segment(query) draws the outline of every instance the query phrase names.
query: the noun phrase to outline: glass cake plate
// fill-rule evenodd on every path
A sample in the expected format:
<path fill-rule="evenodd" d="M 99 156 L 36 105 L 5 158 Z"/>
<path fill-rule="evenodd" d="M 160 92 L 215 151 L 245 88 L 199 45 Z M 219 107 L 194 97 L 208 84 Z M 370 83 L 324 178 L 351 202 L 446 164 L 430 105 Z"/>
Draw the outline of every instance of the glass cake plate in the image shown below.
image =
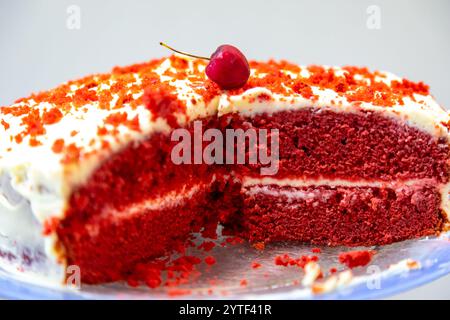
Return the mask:
<path fill-rule="evenodd" d="M 424 284 L 450 273 L 450 231 L 439 236 L 401 242 L 385 246 L 365 248 L 321 247 L 321 253 L 312 253 L 313 246 L 298 244 L 286 244 L 269 245 L 263 250 L 257 250 L 246 243 L 233 244 L 225 247 L 218 245 L 207 253 L 193 249 L 186 253 L 202 257 L 213 255 L 218 261 L 210 267 L 204 263 L 199 265 L 200 275 L 189 283 L 172 288 L 165 287 L 153 289 L 144 286 L 133 288 L 123 283 L 117 283 L 105 285 L 83 285 L 78 289 L 52 283 L 38 273 L 47 274 L 47 270 L 39 270 L 27 271 L 26 267 L 10 268 L 0 267 L 0 296 L 4 298 L 29 299 L 187 299 L 369 299 L 386 297 Z M 277 266 L 274 261 L 276 256 L 287 254 L 292 257 L 317 255 L 319 264 L 324 275 L 323 282 L 330 278 L 329 269 L 335 267 L 339 270 L 337 274 L 348 269 L 337 261 L 340 252 L 361 249 L 377 250 L 371 262 L 367 266 L 354 268 L 350 279 L 320 294 L 314 293 L 311 287 L 303 285 L 304 271 L 296 266 Z M 257 268 L 251 267 L 255 261 L 262 265 Z"/>

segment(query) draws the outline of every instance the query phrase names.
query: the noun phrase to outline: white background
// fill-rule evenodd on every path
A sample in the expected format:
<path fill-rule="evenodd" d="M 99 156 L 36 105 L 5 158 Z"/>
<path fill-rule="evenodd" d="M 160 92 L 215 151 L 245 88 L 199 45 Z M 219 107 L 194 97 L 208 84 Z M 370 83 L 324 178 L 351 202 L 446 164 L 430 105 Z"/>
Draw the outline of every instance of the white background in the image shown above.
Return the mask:
<path fill-rule="evenodd" d="M 101 0 L 0 0 L 0 105 L 6 105 L 31 92 L 48 89 L 64 81 L 91 73 L 108 71 L 115 65 L 124 65 L 166 55 L 167 51 L 158 45 L 158 41 L 165 41 L 180 49 L 203 55 L 210 55 L 218 45 L 228 43 L 238 46 L 251 59 L 283 58 L 301 64 L 358 65 L 392 72 L 415 81 L 423 81 L 431 86 L 431 92 L 442 105 L 450 108 L 450 89 L 449 85 L 450 67 L 450 1 L 442 0 L 415 1 L 335 0 L 326 1 L 240 0 L 203 1 L 193 0 L 175 1 Z M 450 276 L 423 288 L 400 296 L 407 298 L 450 298 Z M 381 29 L 368 29 L 366 8 L 376 4 L 381 10 Z M 71 29 L 66 26 L 68 17 L 67 8 L 71 5 L 78 5 L 81 11 L 81 29 Z"/>

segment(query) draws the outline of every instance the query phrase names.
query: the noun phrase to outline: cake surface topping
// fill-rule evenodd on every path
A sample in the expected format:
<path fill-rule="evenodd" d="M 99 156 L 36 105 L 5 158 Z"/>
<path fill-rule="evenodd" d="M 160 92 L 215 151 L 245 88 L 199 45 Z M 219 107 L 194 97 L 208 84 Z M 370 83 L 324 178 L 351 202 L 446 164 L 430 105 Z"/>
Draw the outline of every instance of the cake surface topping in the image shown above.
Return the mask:
<path fill-rule="evenodd" d="M 426 107 L 430 99 L 428 86 L 421 82 L 414 82 L 380 71 L 370 72 L 367 68 L 314 66 L 301 67 L 286 61 L 250 62 L 251 76 L 249 80 L 242 88 L 226 91 L 222 90 L 205 75 L 206 62 L 198 59 L 194 60 L 172 56 L 167 59 L 160 59 L 124 67 L 115 67 L 110 74 L 101 74 L 88 76 L 79 80 L 70 81 L 52 90 L 42 92 L 17 100 L 13 106 L 5 106 L 1 108 L 3 130 L 8 130 L 15 118 L 20 118 L 21 130 L 9 138 L 19 145 L 25 139 L 31 147 L 43 144 L 39 139 L 47 133 L 47 128 L 59 123 L 63 118 L 78 117 L 86 118 L 92 109 L 107 111 L 98 126 L 99 136 L 115 136 L 121 126 L 139 133 L 141 120 L 135 111 L 145 104 L 144 90 L 157 90 L 166 97 L 161 99 L 170 99 L 172 105 L 164 109 L 164 116 L 170 114 L 188 114 L 190 109 L 195 108 L 195 112 L 205 115 L 211 113 L 204 110 L 213 100 L 221 96 L 232 97 L 242 95 L 256 88 L 267 89 L 271 94 L 260 93 L 253 100 L 268 101 L 277 98 L 286 102 L 297 96 L 316 102 L 323 98 L 321 90 L 354 104 L 368 103 L 374 106 L 391 107 L 405 104 L 405 99 Z M 163 110 L 158 110 L 156 100 L 147 106 L 156 116 Z M 77 136 L 77 130 L 73 130 L 71 136 Z M 92 145 L 94 141 L 84 141 Z"/>

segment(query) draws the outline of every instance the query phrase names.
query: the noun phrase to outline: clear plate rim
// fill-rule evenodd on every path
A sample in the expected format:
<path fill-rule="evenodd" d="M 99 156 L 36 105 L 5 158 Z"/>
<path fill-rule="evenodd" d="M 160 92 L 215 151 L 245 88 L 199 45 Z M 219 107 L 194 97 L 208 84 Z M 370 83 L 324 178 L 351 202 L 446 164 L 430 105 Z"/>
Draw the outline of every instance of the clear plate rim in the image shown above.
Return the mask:
<path fill-rule="evenodd" d="M 157 300 L 164 299 L 242 299 L 248 300 L 253 299 L 257 300 L 264 299 L 274 300 L 279 299 L 305 299 L 305 297 L 298 297 L 299 289 L 294 286 L 272 290 L 269 289 L 262 292 L 247 292 L 241 295 L 237 294 L 232 294 L 224 296 L 193 296 L 165 297 L 152 295 L 151 293 L 147 295 L 118 294 L 112 295 L 112 294 L 89 292 L 89 290 L 76 290 L 61 286 L 46 286 L 28 282 L 18 278 L 14 278 L 2 272 L 0 275 L 0 297 L 7 299 L 22 299 L 57 300 L 66 299 L 70 300 L 95 299 L 118 299 L 116 298 Z M 383 278 L 383 288 L 378 290 L 372 289 L 368 289 L 365 281 L 326 293 L 319 295 L 311 295 L 306 297 L 306 299 L 324 300 L 325 299 L 375 299 L 386 298 L 431 282 L 444 276 L 450 274 L 450 241 L 446 240 L 449 244 L 443 246 L 437 250 L 433 251 L 422 261 L 418 261 L 421 266 L 419 269 L 409 270 L 389 274 Z M 427 261 L 434 261 L 431 265 L 427 265 Z"/>

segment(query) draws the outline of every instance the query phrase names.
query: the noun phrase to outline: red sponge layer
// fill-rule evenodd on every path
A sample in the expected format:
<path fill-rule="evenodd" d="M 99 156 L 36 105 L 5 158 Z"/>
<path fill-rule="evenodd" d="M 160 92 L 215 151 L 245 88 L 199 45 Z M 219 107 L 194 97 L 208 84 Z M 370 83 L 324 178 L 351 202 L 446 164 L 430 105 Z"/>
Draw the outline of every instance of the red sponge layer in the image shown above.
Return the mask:
<path fill-rule="evenodd" d="M 209 191 L 210 185 L 204 185 L 191 197 L 158 209 L 143 209 L 132 214 L 113 217 L 115 212 L 103 211 L 104 217 L 94 217 L 79 225 L 76 220 L 66 221 L 63 228 L 59 230 L 60 239 L 65 245 L 69 265 L 74 264 L 79 266 L 82 274 L 82 281 L 86 283 L 97 283 L 121 280 L 128 274 L 137 263 L 165 255 L 175 250 L 183 250 L 185 242 L 191 233 L 201 231 L 210 236 L 215 234 L 217 225 L 214 194 Z"/>
<path fill-rule="evenodd" d="M 351 180 L 365 179 L 370 180 L 395 180 L 433 178 L 441 182 L 448 182 L 450 169 L 448 161 L 450 153 L 448 142 L 445 138 L 437 139 L 424 132 L 374 112 L 344 113 L 338 113 L 324 109 L 309 108 L 293 111 L 279 112 L 272 115 L 263 114 L 244 119 L 237 115 L 229 116 L 232 120 L 229 126 L 234 128 L 279 129 L 280 159 L 277 177 L 284 177 L 295 176 L 337 178 Z M 259 176 L 259 166 L 246 167 L 242 169 Z"/>
<path fill-rule="evenodd" d="M 394 189 L 367 187 L 343 187 L 315 186 L 295 188 L 287 187 L 257 185 L 246 188 L 243 194 L 243 207 L 239 215 L 234 216 L 224 224 L 252 242 L 297 241 L 325 245 L 359 245 L 366 246 L 387 244 L 397 241 L 433 234 L 441 230 L 444 218 L 440 208 L 440 195 L 434 186 L 429 185 L 417 186 L 405 186 Z"/>

